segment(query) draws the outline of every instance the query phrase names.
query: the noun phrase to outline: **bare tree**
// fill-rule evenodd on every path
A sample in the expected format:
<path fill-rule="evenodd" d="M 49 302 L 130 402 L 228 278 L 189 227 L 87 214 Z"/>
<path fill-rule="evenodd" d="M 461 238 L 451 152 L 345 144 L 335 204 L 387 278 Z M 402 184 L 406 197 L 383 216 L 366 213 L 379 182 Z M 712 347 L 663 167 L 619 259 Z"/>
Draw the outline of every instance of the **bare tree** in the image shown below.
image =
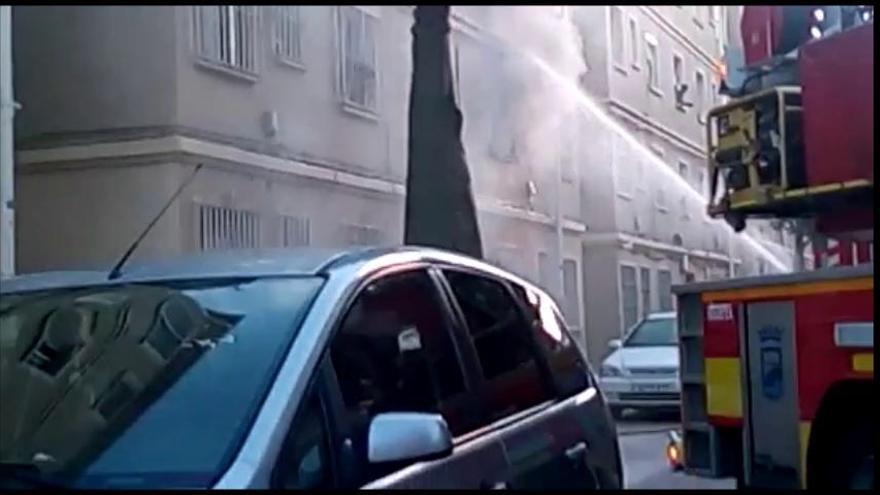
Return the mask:
<path fill-rule="evenodd" d="M 412 45 L 413 67 L 409 110 L 408 160 L 404 244 L 439 247 L 482 258 L 482 246 L 464 148 L 461 141 L 462 117 L 454 94 L 449 49 L 449 6 L 430 5 L 415 7 Z"/>

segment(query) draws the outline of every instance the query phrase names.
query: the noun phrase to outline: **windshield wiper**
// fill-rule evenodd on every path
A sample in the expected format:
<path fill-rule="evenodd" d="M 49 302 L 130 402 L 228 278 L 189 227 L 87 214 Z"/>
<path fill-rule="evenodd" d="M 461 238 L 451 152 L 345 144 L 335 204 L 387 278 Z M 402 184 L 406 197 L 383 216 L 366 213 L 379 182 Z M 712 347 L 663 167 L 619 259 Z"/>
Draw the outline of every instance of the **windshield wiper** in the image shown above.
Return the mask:
<path fill-rule="evenodd" d="M 48 479 L 38 467 L 32 464 L 24 463 L 6 463 L 0 463 L 0 486 L 7 488 L 56 488 L 63 489 L 67 487 L 62 483 Z"/>

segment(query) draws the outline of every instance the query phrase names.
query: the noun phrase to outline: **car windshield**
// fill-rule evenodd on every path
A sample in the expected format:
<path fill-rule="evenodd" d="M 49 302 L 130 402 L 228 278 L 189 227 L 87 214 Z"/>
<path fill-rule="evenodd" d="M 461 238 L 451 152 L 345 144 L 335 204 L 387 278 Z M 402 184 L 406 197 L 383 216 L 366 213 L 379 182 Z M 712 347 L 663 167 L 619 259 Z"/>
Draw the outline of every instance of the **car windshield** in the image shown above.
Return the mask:
<path fill-rule="evenodd" d="M 56 290 L 25 294 L 4 294 L 0 308 L 0 460 L 4 466 L 25 466 L 44 480 L 71 486 L 105 488 L 207 487 L 225 470 L 244 437 L 323 279 L 315 277 L 299 277 L 122 285 L 109 287 Z"/>
<path fill-rule="evenodd" d="M 642 321 L 631 333 L 624 343 L 624 347 L 673 346 L 677 344 L 676 326 L 676 322 L 674 318 L 663 318 L 661 319 L 647 319 Z"/>

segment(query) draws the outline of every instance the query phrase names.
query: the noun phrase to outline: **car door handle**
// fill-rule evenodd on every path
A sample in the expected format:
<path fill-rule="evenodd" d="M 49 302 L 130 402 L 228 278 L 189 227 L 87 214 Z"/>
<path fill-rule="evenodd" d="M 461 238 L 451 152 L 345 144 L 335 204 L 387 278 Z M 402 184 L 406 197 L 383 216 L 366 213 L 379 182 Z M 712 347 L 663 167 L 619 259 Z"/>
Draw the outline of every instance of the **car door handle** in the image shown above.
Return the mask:
<path fill-rule="evenodd" d="M 565 455 L 569 460 L 576 461 L 581 461 L 585 456 L 587 449 L 585 442 L 580 442 L 565 450 Z"/>
<path fill-rule="evenodd" d="M 486 490 L 505 490 L 508 488 L 507 483 L 503 481 L 493 482 L 488 481 L 484 480 L 481 484 L 480 488 Z"/>

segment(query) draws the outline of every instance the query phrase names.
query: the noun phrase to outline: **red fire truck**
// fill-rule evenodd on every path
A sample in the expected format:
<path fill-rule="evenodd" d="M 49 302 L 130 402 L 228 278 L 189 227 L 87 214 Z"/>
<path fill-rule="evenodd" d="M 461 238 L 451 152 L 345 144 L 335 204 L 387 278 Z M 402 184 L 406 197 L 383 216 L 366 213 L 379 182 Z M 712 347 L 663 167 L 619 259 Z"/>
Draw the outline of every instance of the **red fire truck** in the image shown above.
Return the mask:
<path fill-rule="evenodd" d="M 874 404 L 873 337 L 874 304 L 873 299 L 873 8 L 864 7 L 747 6 L 743 15 L 742 30 L 747 74 L 739 88 L 728 88 L 731 101 L 708 112 L 708 164 L 712 185 L 708 213 L 725 219 L 739 232 L 751 218 L 799 218 L 812 224 L 817 238 L 829 240 L 831 247 L 818 250 L 816 268 L 803 272 L 682 285 L 673 289 L 677 296 L 682 396 L 682 435 L 674 435 L 670 450 L 688 473 L 716 477 L 736 477 L 739 486 L 766 488 L 873 488 L 876 408 Z"/>

